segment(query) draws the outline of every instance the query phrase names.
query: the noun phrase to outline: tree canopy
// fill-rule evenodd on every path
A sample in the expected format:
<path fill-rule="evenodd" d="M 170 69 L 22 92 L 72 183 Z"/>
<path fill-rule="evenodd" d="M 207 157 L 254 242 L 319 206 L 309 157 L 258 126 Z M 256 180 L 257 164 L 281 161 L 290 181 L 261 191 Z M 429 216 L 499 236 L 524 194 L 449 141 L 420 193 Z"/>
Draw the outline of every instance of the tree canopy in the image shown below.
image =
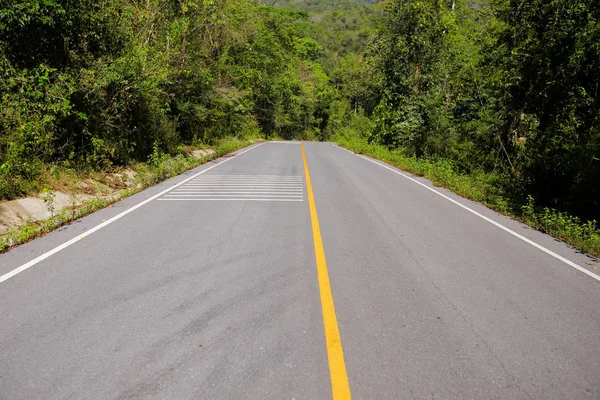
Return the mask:
<path fill-rule="evenodd" d="M 175 155 L 184 143 L 209 142 L 231 135 L 327 140 L 340 135 L 351 135 L 419 159 L 444 159 L 464 173 L 495 173 L 499 185 L 518 200 L 532 195 L 540 205 L 558 208 L 590 219 L 599 217 L 600 163 L 600 3 L 592 0 L 540 0 L 524 2 L 505 0 L 384 0 L 379 2 L 354 0 L 148 0 L 141 2 L 130 0 L 6 0 L 0 8 L 0 198 L 13 198 L 27 192 L 45 165 L 101 169 L 147 158 L 156 148 Z"/>

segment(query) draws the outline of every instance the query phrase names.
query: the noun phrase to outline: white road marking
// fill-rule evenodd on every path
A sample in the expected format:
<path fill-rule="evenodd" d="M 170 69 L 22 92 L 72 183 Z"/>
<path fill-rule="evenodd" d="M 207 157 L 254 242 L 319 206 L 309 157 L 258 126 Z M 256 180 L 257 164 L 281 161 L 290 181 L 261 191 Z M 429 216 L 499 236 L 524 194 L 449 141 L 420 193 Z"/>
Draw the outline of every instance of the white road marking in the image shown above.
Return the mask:
<path fill-rule="evenodd" d="M 261 180 L 275 180 L 279 181 L 288 180 L 303 180 L 303 176 L 287 176 L 257 175 L 244 175 L 246 176 L 231 174 L 233 175 L 218 175 L 210 174 L 197 179 L 206 179 L 204 180 L 213 179 L 240 180 L 244 179 Z"/>
<path fill-rule="evenodd" d="M 245 192 L 240 192 L 228 190 L 193 190 L 183 189 L 181 190 L 174 190 L 170 193 L 185 194 L 183 193 L 192 194 L 200 194 L 204 193 L 209 194 L 298 194 L 300 195 L 304 192 L 296 191 L 292 192 L 284 191 L 272 191 L 252 190 Z"/>
<path fill-rule="evenodd" d="M 190 184 L 221 184 L 225 183 L 232 184 L 262 184 L 266 185 L 279 184 L 303 184 L 303 181 L 284 181 L 262 180 L 237 180 L 233 181 L 227 180 L 214 180 L 196 179 Z"/>
<path fill-rule="evenodd" d="M 187 183 L 187 185 L 208 186 L 220 186 L 224 185 L 243 186 L 290 186 L 303 187 L 305 182 L 247 182 L 231 182 L 223 181 L 213 182 L 199 181 L 197 180 L 193 182 Z"/>
<path fill-rule="evenodd" d="M 260 143 L 241 152 L 232 157 L 226 158 L 221 162 L 209 167 L 190 177 L 155 195 L 145 200 L 102 223 L 55 248 L 43 254 L 23 265 L 1 276 L 0 277 L 0 283 L 4 282 L 18 274 L 28 269 L 42 261 L 68 247 L 95 232 L 120 219 L 128 214 L 160 197 L 174 189 L 211 170 L 229 161 L 238 157 L 247 152 L 255 149 L 261 146 L 264 143 Z"/>
<path fill-rule="evenodd" d="M 242 178 L 230 179 L 222 178 L 214 179 L 206 177 L 199 177 L 193 181 L 207 182 L 211 183 L 212 182 L 229 182 L 233 183 L 240 182 L 266 183 L 283 183 L 287 182 L 294 183 L 302 183 L 304 179 L 286 179 L 282 180 L 272 179 L 248 178 Z"/>
<path fill-rule="evenodd" d="M 303 202 L 303 199 L 268 199 L 246 198 L 218 198 L 220 199 L 212 198 L 161 198 L 156 201 L 261 201 L 266 202 L 271 201 L 278 202 Z"/>
<path fill-rule="evenodd" d="M 272 144 L 276 144 L 293 145 L 299 145 L 303 142 L 297 141 L 270 141 L 267 143 Z"/>
<path fill-rule="evenodd" d="M 470 208 L 451 198 L 436 190 L 401 172 L 391 167 L 371 159 L 360 154 L 357 154 L 336 145 L 340 149 L 344 150 L 361 158 L 393 172 L 415 183 L 451 202 L 486 221 L 490 223 L 512 235 L 564 263 L 589 276 L 598 281 L 600 281 L 600 276 L 582 267 L 560 255 L 533 241 L 495 221 Z"/>
<path fill-rule="evenodd" d="M 256 191 L 275 192 L 279 191 L 288 192 L 303 192 L 303 189 L 301 187 L 297 188 L 287 188 L 271 187 L 267 188 L 261 187 L 232 187 L 228 186 L 214 187 L 191 187 L 186 185 L 186 186 L 173 190 L 176 191 L 249 191 L 251 190 Z"/>
<path fill-rule="evenodd" d="M 257 178 L 262 177 L 269 178 L 282 178 L 297 179 L 301 179 L 304 177 L 297 175 L 286 175 L 264 174 L 259 175 L 253 174 L 237 174 L 233 173 L 231 174 L 227 174 L 223 175 L 213 174 L 207 175 L 202 178 L 221 177 L 225 178 L 238 177 L 242 177 Z"/>
<path fill-rule="evenodd" d="M 267 188 L 245 187 L 221 187 L 213 188 L 193 187 L 185 187 L 180 190 L 203 191 L 207 192 L 224 190 L 227 191 L 241 191 L 239 192 L 254 190 L 264 191 L 268 192 L 279 191 L 304 191 L 300 188 Z"/>
<path fill-rule="evenodd" d="M 217 175 L 206 175 L 196 179 L 198 180 L 209 181 L 219 180 L 234 181 L 248 181 L 246 180 L 255 181 L 274 181 L 278 182 L 287 181 L 303 181 L 303 177 L 288 177 L 290 178 L 282 177 L 275 177 L 258 175 L 252 176 L 245 176 L 233 175 L 229 176 Z"/>
<path fill-rule="evenodd" d="M 267 187 L 254 185 L 242 186 L 223 185 L 215 186 L 204 186 L 188 185 L 184 185 L 184 186 L 174 190 L 204 190 L 208 191 L 213 190 L 238 190 L 242 191 L 247 190 L 253 190 L 274 191 L 278 190 L 287 191 L 303 191 L 303 186 L 277 186 Z"/>
<path fill-rule="evenodd" d="M 236 174 L 228 175 L 216 175 L 212 174 L 208 175 L 202 177 L 202 179 L 244 179 L 279 180 L 277 181 L 286 180 L 303 180 L 302 176 L 288 176 L 258 175 L 234 175 Z"/>
<path fill-rule="evenodd" d="M 215 193 L 207 193 L 205 194 L 166 194 L 165 197 L 253 197 L 251 196 L 258 197 L 286 198 L 300 199 L 305 196 L 292 195 L 280 194 L 282 195 L 276 194 L 269 194 L 247 193 L 225 193 L 221 194 Z"/>
<path fill-rule="evenodd" d="M 238 183 L 245 184 L 243 183 L 262 184 L 300 184 L 304 182 L 301 180 L 284 180 L 280 181 L 272 180 L 248 179 L 239 179 L 234 180 L 220 179 L 216 180 L 212 179 L 196 179 L 192 182 L 195 183 L 217 184 L 222 183 L 229 183 L 234 184 Z"/>
<path fill-rule="evenodd" d="M 268 188 L 272 187 L 279 188 L 277 187 L 299 188 L 303 188 L 303 185 L 294 185 L 280 184 L 282 185 L 276 184 L 238 184 L 225 184 L 220 185 L 214 184 L 188 184 L 184 186 L 189 187 L 205 187 L 209 188 L 214 187 L 224 187 L 222 186 L 231 187 L 263 187 Z"/>
<path fill-rule="evenodd" d="M 263 182 L 265 183 L 274 182 L 278 183 L 283 182 L 302 182 L 302 179 L 276 179 L 268 178 L 270 179 L 252 178 L 237 178 L 233 179 L 223 178 L 219 178 L 202 177 L 194 179 L 196 181 L 213 182 Z"/>
<path fill-rule="evenodd" d="M 164 199 L 184 198 L 189 199 L 202 199 L 209 198 L 215 201 L 219 199 L 227 200 L 234 199 L 244 200 L 253 199 L 267 200 L 292 199 L 303 202 L 304 196 L 304 180 L 302 176 L 256 175 L 203 175 L 163 196 Z"/>

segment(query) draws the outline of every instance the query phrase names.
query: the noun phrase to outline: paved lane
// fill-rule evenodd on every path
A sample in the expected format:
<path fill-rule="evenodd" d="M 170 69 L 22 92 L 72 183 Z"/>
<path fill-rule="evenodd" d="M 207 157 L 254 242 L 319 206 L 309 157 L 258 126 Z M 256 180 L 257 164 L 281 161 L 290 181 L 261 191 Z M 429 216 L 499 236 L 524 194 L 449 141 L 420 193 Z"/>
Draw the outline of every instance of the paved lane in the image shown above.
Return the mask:
<path fill-rule="evenodd" d="M 412 182 L 402 177 L 339 148 L 309 144 L 306 148 L 311 172 L 353 397 L 364 399 L 492 399 L 595 399 L 600 398 L 600 315 L 597 299 L 600 287 L 598 282 Z M 526 229 L 517 223 L 443 191 L 456 199 L 584 265 L 585 258 L 553 240 Z"/>
<path fill-rule="evenodd" d="M 0 399 L 157 399 L 326 398 L 330 392 L 319 296 L 315 272 L 310 219 L 306 202 L 255 201 L 154 201 L 2 284 L 0 288 L 0 311 L 2 315 L 0 366 Z M 241 175 L 304 177 L 299 145 L 273 145 L 260 147 L 209 171 L 202 179 L 220 179 L 224 175 L 233 177 Z"/>
<path fill-rule="evenodd" d="M 68 227 L 0 256 L 0 276 L 145 200 L 146 204 L 0 284 L 0 399 L 331 399 L 331 347 L 324 334 L 323 285 L 317 277 L 314 235 L 307 182 L 300 145 L 268 143 L 232 158 L 222 159 L 137 195 Z M 330 283 L 352 398 L 358 399 L 483 398 L 600 399 L 600 308 L 596 305 L 599 282 L 399 175 L 330 144 L 307 143 L 305 148 Z M 436 189 L 585 268 L 586 258 L 554 240 L 441 189 Z"/>

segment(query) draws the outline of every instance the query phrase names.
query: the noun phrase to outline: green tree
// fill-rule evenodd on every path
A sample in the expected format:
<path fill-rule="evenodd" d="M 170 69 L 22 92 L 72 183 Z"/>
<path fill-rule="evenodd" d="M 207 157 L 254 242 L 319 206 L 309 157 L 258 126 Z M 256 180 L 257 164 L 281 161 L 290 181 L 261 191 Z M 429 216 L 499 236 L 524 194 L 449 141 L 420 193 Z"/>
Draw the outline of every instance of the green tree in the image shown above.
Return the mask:
<path fill-rule="evenodd" d="M 519 153 L 522 172 L 527 191 L 543 203 L 564 208 L 591 217 L 600 215 L 599 193 L 600 187 L 600 90 L 600 4 L 591 0 L 555 0 L 519 3 L 506 1 L 498 3 L 498 13 L 508 26 L 500 41 L 509 49 L 510 56 L 506 61 L 506 70 L 510 78 L 507 120 L 504 141 Z"/>

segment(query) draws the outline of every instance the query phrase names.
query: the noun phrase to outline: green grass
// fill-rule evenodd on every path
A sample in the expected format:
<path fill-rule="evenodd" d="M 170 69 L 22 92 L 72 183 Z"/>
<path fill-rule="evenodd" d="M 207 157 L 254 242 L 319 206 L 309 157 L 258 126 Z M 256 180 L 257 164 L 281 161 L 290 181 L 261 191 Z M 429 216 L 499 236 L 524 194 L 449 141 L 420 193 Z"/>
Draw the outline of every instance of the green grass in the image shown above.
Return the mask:
<path fill-rule="evenodd" d="M 534 200 L 531 196 L 524 203 L 512 198 L 503 192 L 499 176 L 481 171 L 476 171 L 470 174 L 459 173 L 449 160 L 440 160 L 418 159 L 414 157 L 408 157 L 399 150 L 390 150 L 382 146 L 368 143 L 365 139 L 352 137 L 338 137 L 337 141 L 339 145 L 355 152 L 381 160 L 413 174 L 427 178 L 435 185 L 447 188 L 460 195 L 469 199 L 480 202 L 497 211 L 515 218 L 539 230 L 563 241 L 582 251 L 600 258 L 600 232 L 595 221 L 582 221 L 578 218 L 556 210 L 537 207 Z"/>
<path fill-rule="evenodd" d="M 98 197 L 90 200 L 78 206 L 69 207 L 53 213 L 51 217 L 35 223 L 25 223 L 17 229 L 13 229 L 0 237 L 0 253 L 5 252 L 9 249 L 44 235 L 64 225 L 97 211 L 156 184 L 210 161 L 252 144 L 252 141 L 233 139 L 222 140 L 213 149 L 216 153 L 200 158 L 180 155 L 173 157 L 155 152 L 148 163 L 141 163 L 132 167 L 138 172 L 135 178 L 137 187 L 120 190 L 117 194 L 110 197 Z M 49 211 L 52 207 L 52 191 L 47 191 L 41 197 L 48 203 Z"/>

